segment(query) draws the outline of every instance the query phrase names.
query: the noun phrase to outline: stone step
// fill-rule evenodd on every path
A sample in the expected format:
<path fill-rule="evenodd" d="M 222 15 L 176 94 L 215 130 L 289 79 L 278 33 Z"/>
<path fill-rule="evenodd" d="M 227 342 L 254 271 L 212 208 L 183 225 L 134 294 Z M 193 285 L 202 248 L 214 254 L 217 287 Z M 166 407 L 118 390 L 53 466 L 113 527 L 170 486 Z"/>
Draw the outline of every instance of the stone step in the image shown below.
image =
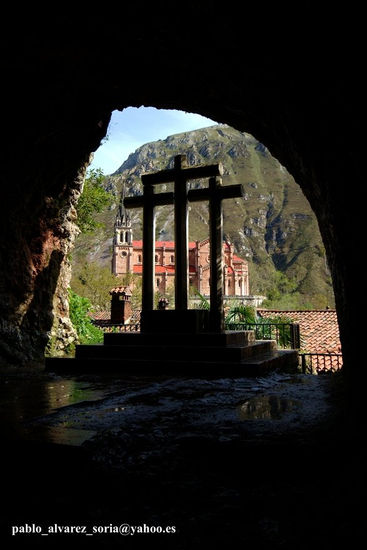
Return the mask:
<path fill-rule="evenodd" d="M 180 345 L 184 342 L 190 346 L 198 346 L 202 347 L 213 346 L 217 347 L 233 345 L 244 346 L 251 344 L 255 342 L 255 334 L 253 330 L 247 331 L 226 331 L 222 333 L 215 333 L 211 332 L 194 334 L 178 333 L 155 333 L 144 332 L 108 333 L 104 333 L 104 345 L 118 345 L 155 346 L 170 345 L 175 346 Z"/>
<path fill-rule="evenodd" d="M 121 359 L 125 360 L 146 359 L 166 361 L 176 358 L 187 361 L 198 360 L 237 361 L 260 354 L 270 352 L 276 348 L 276 342 L 271 340 L 264 340 L 245 346 L 205 346 L 177 345 L 156 345 L 152 346 L 146 345 L 83 345 L 77 346 L 75 355 L 77 359 L 87 358 L 96 359 Z"/>
<path fill-rule="evenodd" d="M 296 372 L 298 368 L 298 354 L 296 350 L 277 350 L 269 353 L 265 353 L 258 356 L 237 361 L 204 361 L 166 360 L 139 359 L 133 360 L 129 359 L 81 358 L 46 358 L 46 368 L 47 372 L 87 374 L 95 373 L 102 374 L 113 373 L 120 376 L 147 376 L 151 377 L 162 376 L 180 376 L 198 378 L 205 377 L 212 378 L 254 376 L 263 375 L 272 370 L 285 370 L 289 372 Z"/>

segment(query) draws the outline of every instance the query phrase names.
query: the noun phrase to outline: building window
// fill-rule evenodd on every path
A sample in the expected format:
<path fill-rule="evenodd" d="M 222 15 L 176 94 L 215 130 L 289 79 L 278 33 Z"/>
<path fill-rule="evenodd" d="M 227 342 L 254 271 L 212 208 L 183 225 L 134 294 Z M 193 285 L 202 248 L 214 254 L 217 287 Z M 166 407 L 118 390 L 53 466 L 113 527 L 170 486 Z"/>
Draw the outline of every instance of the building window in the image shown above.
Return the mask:
<path fill-rule="evenodd" d="M 124 257 L 126 257 L 127 256 L 127 252 L 125 251 L 123 251 L 121 255 Z"/>
<path fill-rule="evenodd" d="M 138 263 L 141 263 L 142 261 L 142 255 L 139 254 L 138 257 Z"/>
<path fill-rule="evenodd" d="M 171 263 L 174 263 L 174 255 L 171 255 L 171 259 L 170 257 Z"/>
<path fill-rule="evenodd" d="M 155 258 L 155 262 L 158 262 L 158 256 L 156 253 Z"/>
<path fill-rule="evenodd" d="M 228 280 L 228 289 L 231 285 L 231 282 L 232 281 Z"/>
<path fill-rule="evenodd" d="M 156 280 L 157 288 L 159 288 L 160 283 L 160 279 L 159 278 Z"/>

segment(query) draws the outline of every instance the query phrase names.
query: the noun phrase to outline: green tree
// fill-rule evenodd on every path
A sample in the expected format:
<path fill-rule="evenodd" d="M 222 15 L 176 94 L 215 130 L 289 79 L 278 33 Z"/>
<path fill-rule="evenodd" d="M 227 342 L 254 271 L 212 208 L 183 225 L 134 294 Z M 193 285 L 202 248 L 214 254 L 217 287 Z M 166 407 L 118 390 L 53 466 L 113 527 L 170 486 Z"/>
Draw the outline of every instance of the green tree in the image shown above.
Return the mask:
<path fill-rule="evenodd" d="M 103 331 L 94 325 L 88 315 L 92 308 L 90 301 L 86 298 L 80 296 L 70 289 L 69 290 L 69 308 L 71 321 L 77 333 L 80 344 L 94 344 L 103 342 Z"/>
<path fill-rule="evenodd" d="M 99 310 L 109 310 L 111 300 L 110 291 L 113 287 L 122 286 L 131 286 L 133 288 L 132 293 L 132 309 L 141 309 L 141 277 L 131 274 L 118 277 L 112 274 L 109 268 L 100 266 L 96 264 L 84 262 L 78 269 L 73 271 L 71 283 L 71 288 L 79 295 L 89 300 L 93 308 Z"/>
<path fill-rule="evenodd" d="M 102 225 L 95 220 L 95 214 L 100 212 L 112 203 L 112 198 L 108 192 L 103 187 L 103 182 L 105 178 L 102 169 L 90 169 L 87 173 L 82 194 L 79 199 L 77 206 L 77 225 L 83 233 L 92 233 L 99 227 Z"/>

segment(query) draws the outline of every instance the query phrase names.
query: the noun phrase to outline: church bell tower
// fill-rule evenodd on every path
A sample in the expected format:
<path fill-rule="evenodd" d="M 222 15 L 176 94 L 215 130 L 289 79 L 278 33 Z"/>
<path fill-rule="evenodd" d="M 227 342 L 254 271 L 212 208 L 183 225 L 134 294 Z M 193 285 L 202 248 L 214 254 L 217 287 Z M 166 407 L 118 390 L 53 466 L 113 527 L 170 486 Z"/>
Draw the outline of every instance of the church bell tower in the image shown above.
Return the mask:
<path fill-rule="evenodd" d="M 123 205 L 123 200 L 121 200 L 114 226 L 114 240 L 113 245 L 114 251 L 113 255 L 112 270 L 113 274 L 118 275 L 126 274 L 132 272 L 132 255 L 133 251 L 132 228 L 131 218 L 130 215 Z"/>

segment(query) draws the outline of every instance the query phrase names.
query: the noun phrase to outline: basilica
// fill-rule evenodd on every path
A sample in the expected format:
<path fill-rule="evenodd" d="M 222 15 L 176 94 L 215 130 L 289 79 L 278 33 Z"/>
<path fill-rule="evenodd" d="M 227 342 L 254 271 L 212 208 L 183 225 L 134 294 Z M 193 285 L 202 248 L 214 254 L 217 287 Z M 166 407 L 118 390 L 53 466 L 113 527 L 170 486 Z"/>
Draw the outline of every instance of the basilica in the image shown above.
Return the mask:
<path fill-rule="evenodd" d="M 118 276 L 134 274 L 142 277 L 143 253 L 143 240 L 134 240 L 130 215 L 126 210 L 120 207 L 115 223 L 115 230 L 113 248 L 112 273 Z M 236 296 L 241 297 L 250 295 L 249 286 L 248 263 L 235 254 L 233 244 L 227 241 L 223 245 L 224 289 L 225 296 Z M 210 295 L 210 239 L 189 242 L 189 285 L 205 296 Z M 175 272 L 175 241 L 155 241 L 155 283 L 156 291 L 163 295 L 173 288 Z"/>

